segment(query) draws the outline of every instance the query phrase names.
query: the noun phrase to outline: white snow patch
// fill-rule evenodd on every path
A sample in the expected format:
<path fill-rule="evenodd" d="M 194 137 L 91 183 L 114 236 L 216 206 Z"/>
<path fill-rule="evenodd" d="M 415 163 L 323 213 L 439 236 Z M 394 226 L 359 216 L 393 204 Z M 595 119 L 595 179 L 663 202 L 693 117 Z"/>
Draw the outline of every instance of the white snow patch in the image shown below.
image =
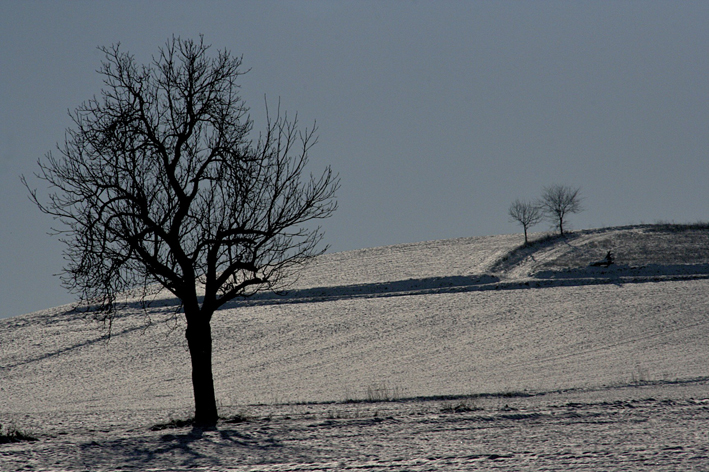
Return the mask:
<path fill-rule="evenodd" d="M 191 415 L 192 401 L 189 362 L 182 319 L 168 302 L 144 312 L 137 307 L 124 310 L 114 322 L 110 343 L 100 326 L 66 307 L 0 320 L 0 424 L 13 424 L 40 438 L 38 442 L 0 445 L 0 469 L 53 470 L 340 470 L 462 470 L 482 466 L 531 471 L 546 466 L 614 468 L 628 470 L 648 464 L 661 467 L 700 468 L 709 464 L 706 433 L 709 342 L 709 284 L 707 231 L 686 232 L 677 237 L 640 228 L 579 232 L 571 238 L 520 250 L 521 235 L 428 242 L 325 255 L 308 267 L 284 297 L 262 296 L 229 305 L 213 318 L 215 384 L 222 415 L 245 415 L 249 422 L 220 424 L 218 431 L 149 430 L 150 426 Z M 588 268 L 589 262 L 600 259 L 611 244 L 619 264 L 608 269 Z M 342 403 L 366 398 L 374 392 L 400 399 L 392 403 Z M 464 413 L 454 415 L 451 402 L 465 403 Z"/>

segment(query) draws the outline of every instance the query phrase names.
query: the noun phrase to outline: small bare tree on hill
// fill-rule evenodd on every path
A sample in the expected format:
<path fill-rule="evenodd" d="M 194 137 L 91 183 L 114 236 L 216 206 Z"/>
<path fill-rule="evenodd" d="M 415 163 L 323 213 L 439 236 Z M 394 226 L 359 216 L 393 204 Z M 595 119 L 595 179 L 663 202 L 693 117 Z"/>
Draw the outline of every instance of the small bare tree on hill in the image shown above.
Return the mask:
<path fill-rule="evenodd" d="M 580 188 L 574 188 L 562 185 L 554 185 L 544 188 L 540 202 L 540 206 L 547 217 L 555 226 L 558 229 L 561 236 L 565 236 L 564 226 L 568 214 L 581 212 L 583 210 L 581 203 Z"/>
<path fill-rule="evenodd" d="M 86 304 L 96 305 L 108 321 L 116 311 L 118 294 L 134 288 L 142 288 L 143 299 L 155 286 L 165 288 L 181 300 L 191 361 L 196 425 L 214 425 L 218 418 L 212 374 L 212 339 L 210 323 L 215 311 L 234 298 L 277 287 L 283 276 L 322 251 L 317 249 L 324 233 L 312 222 L 330 216 L 336 209 L 335 193 L 340 181 L 328 166 L 320 175 L 305 175 L 309 151 L 316 141 L 315 128 L 300 130 L 297 121 L 279 113 L 268 119 L 263 133 L 251 138 L 253 123 L 238 92 L 242 60 L 224 49 L 211 55 L 201 36 L 198 41 L 171 38 L 148 65 L 140 65 L 117 45 L 100 49 L 106 56 L 99 71 L 105 84 L 100 96 L 83 103 L 71 115 L 74 123 L 56 154 L 48 153 L 37 176 L 52 189 L 45 201 L 23 180 L 38 207 L 64 225 L 57 230 L 66 246 L 62 283 Z"/>
<path fill-rule="evenodd" d="M 509 207 L 508 211 L 511 221 L 518 222 L 523 227 L 524 235 L 524 244 L 528 245 L 528 228 L 537 224 L 543 219 L 544 215 L 539 205 L 535 203 L 518 199 L 516 199 Z"/>

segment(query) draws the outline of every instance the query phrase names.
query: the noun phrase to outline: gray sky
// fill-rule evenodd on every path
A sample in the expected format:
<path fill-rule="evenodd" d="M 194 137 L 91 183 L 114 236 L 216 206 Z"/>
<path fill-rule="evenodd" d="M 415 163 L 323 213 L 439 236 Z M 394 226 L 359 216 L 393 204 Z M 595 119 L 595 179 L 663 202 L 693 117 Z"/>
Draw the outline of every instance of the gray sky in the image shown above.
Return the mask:
<path fill-rule="evenodd" d="M 99 46 L 118 42 L 145 63 L 170 36 L 196 37 L 203 32 L 206 42 L 242 56 L 249 73 L 242 78 L 242 92 L 259 127 L 264 97 L 299 115 L 303 125 L 317 120 L 320 138 L 310 157 L 315 166 L 331 165 L 341 175 L 340 210 L 324 224 L 331 252 L 426 240 L 519 232 L 507 219 L 507 208 L 514 198 L 536 198 L 544 185 L 556 183 L 582 187 L 586 211 L 569 220 L 575 229 L 659 221 L 692 222 L 709 218 L 709 2 L 674 1 L 384 2 L 188 2 L 0 1 L 0 272 L 0 318 L 71 302 L 54 275 L 62 268 L 62 244 L 46 234 L 53 222 L 30 203 L 18 177 L 36 171 L 36 160 L 55 147 L 71 124 L 66 112 L 101 91 Z M 534 230 L 548 229 L 546 222 Z"/>

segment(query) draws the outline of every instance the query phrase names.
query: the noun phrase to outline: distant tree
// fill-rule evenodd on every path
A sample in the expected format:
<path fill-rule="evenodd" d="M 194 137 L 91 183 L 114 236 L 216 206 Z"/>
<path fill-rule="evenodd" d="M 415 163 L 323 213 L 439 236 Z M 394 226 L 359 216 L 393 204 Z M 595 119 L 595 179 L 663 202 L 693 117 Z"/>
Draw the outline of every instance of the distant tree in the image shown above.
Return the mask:
<path fill-rule="evenodd" d="M 561 236 L 565 236 L 564 225 L 568 214 L 581 212 L 583 210 L 581 203 L 580 188 L 574 188 L 562 185 L 554 185 L 544 188 L 539 205 L 546 216 L 555 226 L 558 229 Z"/>
<path fill-rule="evenodd" d="M 300 130 L 296 119 L 289 120 L 286 115 L 267 116 L 265 130 L 254 139 L 250 136 L 253 126 L 237 85 L 242 60 L 224 49 L 211 55 L 201 36 L 198 41 L 171 38 L 148 65 L 138 65 L 133 56 L 120 50 L 120 45 L 100 48 L 106 57 L 99 71 L 105 84 L 100 96 L 83 103 L 71 115 L 74 125 L 58 148 L 59 157 L 48 152 L 36 176 L 52 189 L 44 202 L 22 177 L 35 203 L 65 226 L 57 231 L 66 245 L 62 283 L 110 322 L 117 306 L 117 297 L 128 289 L 141 288 L 143 298 L 163 287 L 180 299 L 186 322 L 186 335 L 191 359 L 196 425 L 214 425 L 218 418 L 213 382 L 211 320 L 217 309 L 235 298 L 278 287 L 285 274 L 323 251 L 317 249 L 324 233 L 311 222 L 330 216 L 336 209 L 335 193 L 340 182 L 328 166 L 320 175 L 305 174 L 309 151 L 316 141 L 315 128 Z"/>
<path fill-rule="evenodd" d="M 538 204 L 532 202 L 516 199 L 509 207 L 508 211 L 511 221 L 518 222 L 523 227 L 524 233 L 524 244 L 528 245 L 528 228 L 537 224 L 543 219 L 544 215 L 541 208 Z"/>

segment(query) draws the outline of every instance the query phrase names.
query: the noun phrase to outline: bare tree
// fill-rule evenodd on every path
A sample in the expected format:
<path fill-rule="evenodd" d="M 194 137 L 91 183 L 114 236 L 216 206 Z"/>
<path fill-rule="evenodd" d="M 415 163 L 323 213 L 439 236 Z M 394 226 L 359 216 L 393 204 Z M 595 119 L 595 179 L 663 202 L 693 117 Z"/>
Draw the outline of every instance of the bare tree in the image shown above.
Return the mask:
<path fill-rule="evenodd" d="M 515 221 L 522 225 L 524 232 L 524 244 L 528 245 L 528 228 L 537 224 L 543 219 L 544 215 L 539 205 L 528 201 L 523 201 L 517 198 L 509 207 L 508 211 L 511 221 Z"/>
<path fill-rule="evenodd" d="M 564 225 L 567 215 L 571 213 L 578 213 L 582 211 L 580 189 L 562 185 L 554 185 L 544 188 L 540 201 L 540 205 L 544 213 L 559 231 L 560 235 L 564 237 Z"/>
<path fill-rule="evenodd" d="M 252 139 L 253 123 L 239 94 L 242 59 L 223 49 L 211 55 L 201 36 L 198 41 L 172 38 L 147 65 L 140 65 L 117 45 L 100 49 L 106 56 L 99 71 L 105 84 L 100 96 L 83 103 L 71 115 L 74 122 L 56 156 L 49 152 L 36 175 L 52 189 L 44 201 L 28 186 L 33 202 L 64 225 L 56 231 L 66 245 L 62 283 L 110 321 L 117 308 L 117 297 L 129 289 L 142 288 L 143 298 L 156 287 L 166 289 L 180 299 L 186 322 L 186 335 L 191 359 L 196 425 L 214 425 L 218 418 L 213 385 L 211 318 L 228 301 L 266 289 L 274 289 L 290 271 L 325 250 L 317 250 L 324 233 L 312 222 L 330 216 L 336 209 L 335 193 L 340 181 L 328 166 L 320 175 L 305 174 L 309 151 L 316 141 L 315 128 L 300 130 L 297 117 L 291 120 L 279 110 L 275 117 L 267 116 L 265 131 Z"/>

